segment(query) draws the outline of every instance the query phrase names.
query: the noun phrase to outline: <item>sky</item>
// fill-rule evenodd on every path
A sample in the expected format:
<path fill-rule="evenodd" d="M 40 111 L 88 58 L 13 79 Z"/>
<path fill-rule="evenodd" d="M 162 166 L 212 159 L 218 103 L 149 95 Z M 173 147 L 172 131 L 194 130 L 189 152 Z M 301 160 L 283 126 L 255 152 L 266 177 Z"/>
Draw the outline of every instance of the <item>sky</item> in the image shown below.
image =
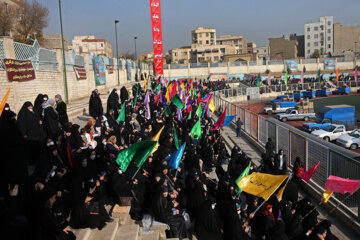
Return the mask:
<path fill-rule="evenodd" d="M 164 51 L 183 46 L 189 46 L 191 42 L 191 31 L 200 26 L 217 29 L 217 36 L 226 34 L 246 36 L 249 42 L 254 42 L 259 46 L 268 45 L 268 37 L 275 37 L 287 36 L 291 33 L 296 33 L 301 36 L 304 32 L 304 23 L 318 21 L 319 16 L 334 16 L 334 23 L 340 22 L 344 26 L 360 25 L 360 18 L 357 14 L 360 7 L 360 0 L 250 0 L 246 1 L 240 0 L 161 0 L 162 14 L 162 24 Z M 74 35 L 94 35 L 98 38 L 103 38 L 112 44 L 115 54 L 115 19 L 119 20 L 118 29 L 118 44 L 120 53 L 134 53 L 134 37 L 137 36 L 137 53 L 146 53 L 152 51 L 152 39 L 150 15 L 149 0 L 62 0 L 62 9 L 64 34 L 71 43 Z M 47 34 L 60 34 L 59 9 L 58 0 L 37 0 L 49 8 L 50 14 L 49 26 L 43 31 Z"/>

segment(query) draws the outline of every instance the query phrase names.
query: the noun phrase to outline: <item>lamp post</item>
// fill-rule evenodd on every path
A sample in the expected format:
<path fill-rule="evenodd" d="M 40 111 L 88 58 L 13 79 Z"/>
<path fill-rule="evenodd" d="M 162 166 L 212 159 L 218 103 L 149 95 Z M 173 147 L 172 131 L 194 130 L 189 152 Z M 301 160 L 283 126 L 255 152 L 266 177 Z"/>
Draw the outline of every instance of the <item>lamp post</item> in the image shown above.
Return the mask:
<path fill-rule="evenodd" d="M 138 77 L 139 77 L 138 74 L 138 68 L 137 57 L 137 53 L 136 42 L 137 38 L 135 35 L 134 39 L 135 49 L 135 62 L 136 68 L 135 66 L 136 74 L 136 81 Z"/>
<path fill-rule="evenodd" d="M 117 77 L 118 85 L 120 85 L 119 74 L 119 67 L 118 65 L 119 61 L 118 50 L 118 46 L 117 31 L 117 23 L 119 23 L 119 21 L 117 20 L 115 20 L 115 30 L 116 46 L 116 57 L 117 63 L 116 61 L 117 69 Z"/>
<path fill-rule="evenodd" d="M 356 46 L 358 42 L 356 41 L 353 43 L 355 44 L 354 55 L 354 56 L 356 60 Z"/>
<path fill-rule="evenodd" d="M 61 0 L 59 0 L 59 14 L 60 18 L 61 36 L 62 46 L 63 64 L 63 76 L 64 80 L 65 94 L 65 98 L 67 104 L 69 102 L 68 93 L 67 77 L 66 70 L 65 52 L 64 45 L 63 27 L 62 22 L 61 2 Z"/>

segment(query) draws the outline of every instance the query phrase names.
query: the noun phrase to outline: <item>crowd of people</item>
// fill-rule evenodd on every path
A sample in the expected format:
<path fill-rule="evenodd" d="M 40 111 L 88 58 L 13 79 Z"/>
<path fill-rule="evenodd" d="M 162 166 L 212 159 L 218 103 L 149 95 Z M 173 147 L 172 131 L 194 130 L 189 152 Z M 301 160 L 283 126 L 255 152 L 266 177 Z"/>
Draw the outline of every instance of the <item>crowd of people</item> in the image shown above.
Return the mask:
<path fill-rule="evenodd" d="M 201 117 L 202 134 L 191 137 L 191 129 L 200 118 L 195 112 L 201 99 L 212 92 L 226 87 L 224 82 L 195 81 L 187 80 L 182 81 L 185 92 L 193 91 L 187 100 L 191 105 L 184 108 L 180 118 L 174 103 L 166 101 L 167 84 L 161 79 L 153 79 L 147 90 L 139 84 L 132 86 L 132 98 L 126 88 L 113 89 L 107 100 L 106 109 L 103 109 L 103 100 L 97 90 L 92 91 L 89 102 L 90 119 L 85 126 L 70 123 L 66 113 L 66 105 L 58 94 L 54 99 L 40 93 L 33 103 L 26 101 L 17 116 L 7 104 L 0 118 L 0 153 L 2 157 L 0 200 L 0 224 L 2 236 L 12 236 L 5 239 L 77 239 L 71 229 L 84 228 L 101 229 L 113 220 L 105 208 L 108 204 L 131 205 L 130 215 L 139 225 L 145 214 L 150 214 L 154 220 L 170 225 L 166 237 L 191 238 L 194 234 L 198 240 L 287 239 L 338 239 L 331 231 L 329 221 L 317 222 L 318 213 L 308 199 L 298 200 L 299 173 L 304 169 L 301 159 L 297 159 L 293 172 L 289 172 L 286 156 L 282 150 L 276 155 L 270 138 L 267 144 L 262 165 L 257 167 L 245 153 L 236 146 L 229 153 L 219 130 L 214 130 L 214 120 L 208 113 Z M 259 171 L 272 174 L 288 174 L 292 176 L 280 202 L 274 194 L 264 205 L 261 199 L 239 190 L 236 180 L 250 163 L 252 172 Z M 139 171 L 133 162 L 124 173 L 116 162 L 118 154 L 136 142 L 152 139 L 164 125 L 165 127 L 160 137 L 158 149 L 149 156 Z M 165 160 L 170 155 L 177 151 L 177 142 L 186 143 L 185 153 L 178 169 L 172 169 Z M 125 106 L 125 121 L 118 121 L 119 111 Z M 148 107 L 143 104 L 147 91 L 150 96 Z M 163 101 L 156 101 L 159 89 Z M 147 113 L 150 106 L 151 118 Z"/>

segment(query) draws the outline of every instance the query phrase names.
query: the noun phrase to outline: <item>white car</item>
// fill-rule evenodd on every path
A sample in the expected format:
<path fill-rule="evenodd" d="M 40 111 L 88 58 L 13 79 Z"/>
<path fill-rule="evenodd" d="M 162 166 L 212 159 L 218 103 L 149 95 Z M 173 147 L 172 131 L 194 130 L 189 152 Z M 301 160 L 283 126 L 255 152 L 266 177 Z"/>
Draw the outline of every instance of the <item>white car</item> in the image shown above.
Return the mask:
<path fill-rule="evenodd" d="M 338 144 L 346 148 L 350 148 L 350 149 L 354 150 L 360 147 L 360 129 L 355 129 L 357 130 L 354 130 L 350 133 L 349 134 L 345 134 L 341 136 L 337 139 L 337 144 Z"/>
<path fill-rule="evenodd" d="M 332 124 L 320 130 L 313 131 L 311 134 L 315 136 L 323 139 L 326 141 L 333 141 L 337 139 L 342 135 L 348 133 L 350 133 L 350 131 L 346 131 L 345 126 L 343 125 Z"/>

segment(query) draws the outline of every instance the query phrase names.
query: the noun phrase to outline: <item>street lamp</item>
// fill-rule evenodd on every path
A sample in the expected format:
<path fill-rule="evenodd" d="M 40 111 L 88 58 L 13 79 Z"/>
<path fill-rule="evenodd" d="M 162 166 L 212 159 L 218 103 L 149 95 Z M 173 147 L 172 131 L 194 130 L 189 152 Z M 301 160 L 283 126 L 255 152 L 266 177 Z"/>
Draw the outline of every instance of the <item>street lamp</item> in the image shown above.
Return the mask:
<path fill-rule="evenodd" d="M 69 102 L 68 93 L 67 77 L 66 70 L 65 52 L 64 45 L 64 41 L 63 28 L 62 19 L 61 4 L 61 0 L 59 0 L 59 14 L 60 18 L 61 36 L 62 46 L 63 64 L 63 76 L 64 80 L 65 94 L 65 98 L 67 104 Z"/>
<path fill-rule="evenodd" d="M 353 42 L 355 43 L 354 56 L 356 60 L 356 45 L 358 42 L 357 41 Z"/>
<path fill-rule="evenodd" d="M 119 67 L 118 62 L 119 64 L 118 48 L 117 30 L 117 23 L 119 23 L 119 21 L 117 20 L 115 20 L 115 30 L 116 46 L 116 57 L 117 63 L 116 61 L 117 69 L 117 77 L 118 85 L 120 85 L 119 74 Z"/>
<path fill-rule="evenodd" d="M 136 73 L 136 79 L 135 79 L 136 81 L 139 76 L 138 75 L 138 70 L 137 57 L 137 53 L 136 42 L 137 38 L 135 35 L 134 39 L 135 49 L 135 59 L 136 69 L 135 67 Z"/>

